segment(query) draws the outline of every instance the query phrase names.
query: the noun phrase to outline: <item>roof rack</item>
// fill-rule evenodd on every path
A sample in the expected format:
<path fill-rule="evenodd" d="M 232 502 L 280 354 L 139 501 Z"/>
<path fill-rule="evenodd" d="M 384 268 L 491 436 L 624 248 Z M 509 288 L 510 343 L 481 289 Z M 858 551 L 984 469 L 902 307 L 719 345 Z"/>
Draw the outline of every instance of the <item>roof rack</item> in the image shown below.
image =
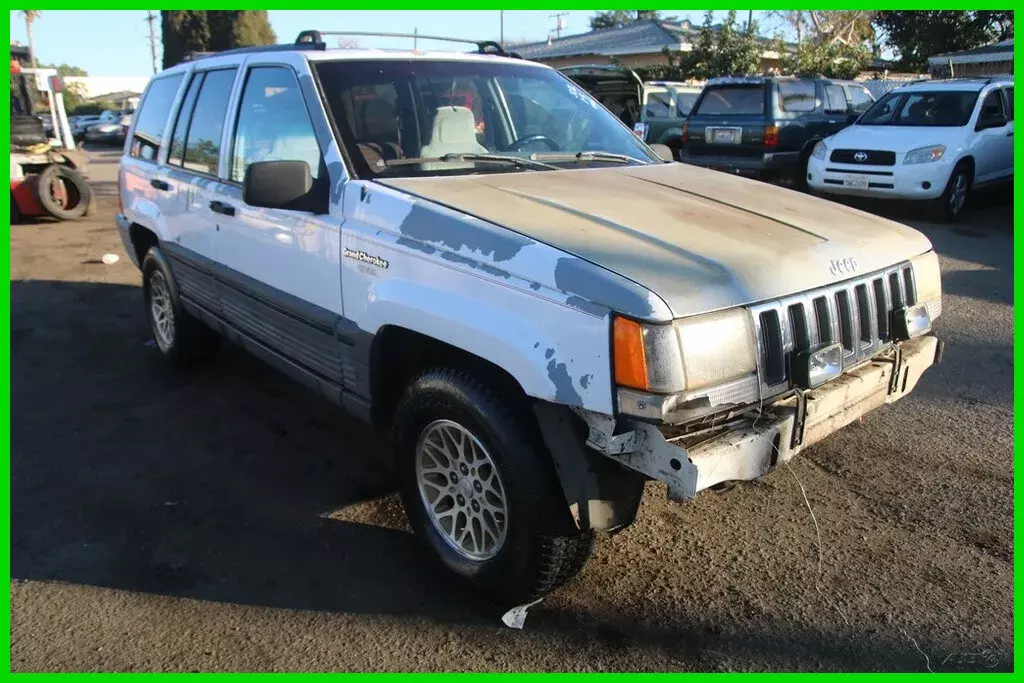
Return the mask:
<path fill-rule="evenodd" d="M 216 56 L 262 52 L 277 51 L 313 50 L 325 48 L 310 44 L 287 43 L 289 44 L 260 45 L 237 48 L 221 51 L 207 51 L 203 52 L 195 51 L 186 54 L 183 61 L 192 61 Z"/>
<path fill-rule="evenodd" d="M 313 46 L 312 49 L 325 50 L 327 46 L 323 39 L 324 36 L 355 36 L 401 38 L 430 40 L 462 43 L 477 45 L 477 53 L 517 58 L 521 58 L 517 53 L 505 51 L 500 44 L 494 41 L 467 39 L 409 33 L 349 31 L 327 31 L 305 30 L 300 32 L 295 42 L 295 46 Z"/>

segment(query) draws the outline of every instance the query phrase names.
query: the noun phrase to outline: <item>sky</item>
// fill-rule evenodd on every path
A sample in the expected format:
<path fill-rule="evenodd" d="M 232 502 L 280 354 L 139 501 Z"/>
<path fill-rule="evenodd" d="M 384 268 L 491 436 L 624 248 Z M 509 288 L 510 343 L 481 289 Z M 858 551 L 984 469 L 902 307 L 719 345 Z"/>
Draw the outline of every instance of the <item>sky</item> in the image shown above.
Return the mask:
<path fill-rule="evenodd" d="M 104 11 L 98 10 L 46 10 L 33 25 L 33 37 L 39 62 L 46 64 L 67 64 L 85 69 L 90 76 L 145 76 L 153 72 L 145 10 Z M 270 10 L 268 16 L 280 42 L 290 42 L 304 29 L 392 32 L 412 32 L 415 28 L 421 34 L 498 40 L 502 28 L 499 10 L 481 11 L 298 11 Z M 506 10 L 504 14 L 504 38 L 506 42 L 546 40 L 553 33 L 557 20 L 551 16 L 558 10 Z M 565 11 L 563 36 L 588 31 L 591 11 Z M 409 40 L 355 37 L 360 46 L 384 48 L 411 48 Z M 11 40 L 27 44 L 24 20 L 19 12 L 11 11 L 10 22 Z M 662 15 L 689 19 L 698 25 L 703 21 L 704 10 L 662 10 Z M 158 67 L 161 59 L 159 13 L 155 11 Z M 444 49 L 443 44 L 420 41 L 419 48 Z M 763 21 L 762 12 L 755 12 L 755 18 Z M 717 22 L 726 12 L 715 12 Z M 740 20 L 745 21 L 745 12 L 740 12 Z"/>

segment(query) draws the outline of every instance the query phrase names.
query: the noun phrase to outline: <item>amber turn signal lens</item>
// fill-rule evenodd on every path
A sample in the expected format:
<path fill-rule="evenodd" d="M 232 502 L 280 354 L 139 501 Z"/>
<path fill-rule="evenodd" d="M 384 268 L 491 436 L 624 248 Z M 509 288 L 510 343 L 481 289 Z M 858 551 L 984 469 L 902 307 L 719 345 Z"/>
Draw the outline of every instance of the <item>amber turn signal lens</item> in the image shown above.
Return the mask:
<path fill-rule="evenodd" d="M 778 145 L 778 127 L 774 125 L 765 126 L 764 133 L 764 145 L 770 147 L 774 147 Z"/>
<path fill-rule="evenodd" d="M 620 317 L 615 317 L 613 321 L 613 350 L 615 381 L 618 385 L 643 390 L 648 388 L 646 359 L 642 327 L 639 323 Z"/>

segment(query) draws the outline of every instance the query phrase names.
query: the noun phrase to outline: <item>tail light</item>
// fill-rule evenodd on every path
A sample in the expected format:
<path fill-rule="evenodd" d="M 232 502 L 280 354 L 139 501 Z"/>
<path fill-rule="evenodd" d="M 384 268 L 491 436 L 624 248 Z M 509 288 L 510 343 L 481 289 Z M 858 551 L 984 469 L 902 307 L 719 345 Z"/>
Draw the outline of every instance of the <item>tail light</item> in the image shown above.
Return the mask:
<path fill-rule="evenodd" d="M 770 147 L 775 147 L 778 143 L 778 127 L 774 125 L 765 126 L 764 133 L 764 145 Z"/>
<path fill-rule="evenodd" d="M 687 143 L 689 138 L 688 131 L 688 122 L 684 122 L 682 125 L 681 132 L 681 138 L 683 144 Z"/>

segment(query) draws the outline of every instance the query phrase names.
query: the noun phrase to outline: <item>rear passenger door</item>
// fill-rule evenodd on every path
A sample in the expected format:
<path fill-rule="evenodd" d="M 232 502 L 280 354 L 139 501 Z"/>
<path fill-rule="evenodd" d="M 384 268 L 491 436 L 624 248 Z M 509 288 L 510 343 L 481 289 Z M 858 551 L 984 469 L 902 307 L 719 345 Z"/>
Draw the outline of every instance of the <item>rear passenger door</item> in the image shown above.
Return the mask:
<path fill-rule="evenodd" d="M 208 286 L 217 257 L 217 216 L 211 209 L 211 203 L 217 199 L 221 183 L 218 177 L 225 118 L 237 71 L 236 65 L 196 70 L 192 75 L 176 119 L 166 162 L 168 182 L 176 204 L 176 212 L 171 223 L 172 242 L 167 247 L 168 255 L 174 259 L 175 265 L 189 268 L 182 288 L 188 288 L 189 274 L 201 278 L 202 302 L 209 304 L 215 309 L 215 296 Z"/>
<path fill-rule="evenodd" d="M 128 143 L 119 168 L 121 193 L 124 213 L 130 221 L 153 231 L 162 240 L 168 238 L 169 230 L 168 221 L 173 220 L 176 210 L 173 194 L 169 190 L 166 171 L 159 164 L 159 158 L 165 146 L 165 137 L 170 121 L 172 109 L 177 98 L 185 75 L 180 73 L 153 79 L 146 90 Z"/>
<path fill-rule="evenodd" d="M 850 112 L 846 94 L 841 86 L 833 84 L 824 84 L 824 96 L 825 126 L 826 136 L 839 132 L 849 124 Z"/>

